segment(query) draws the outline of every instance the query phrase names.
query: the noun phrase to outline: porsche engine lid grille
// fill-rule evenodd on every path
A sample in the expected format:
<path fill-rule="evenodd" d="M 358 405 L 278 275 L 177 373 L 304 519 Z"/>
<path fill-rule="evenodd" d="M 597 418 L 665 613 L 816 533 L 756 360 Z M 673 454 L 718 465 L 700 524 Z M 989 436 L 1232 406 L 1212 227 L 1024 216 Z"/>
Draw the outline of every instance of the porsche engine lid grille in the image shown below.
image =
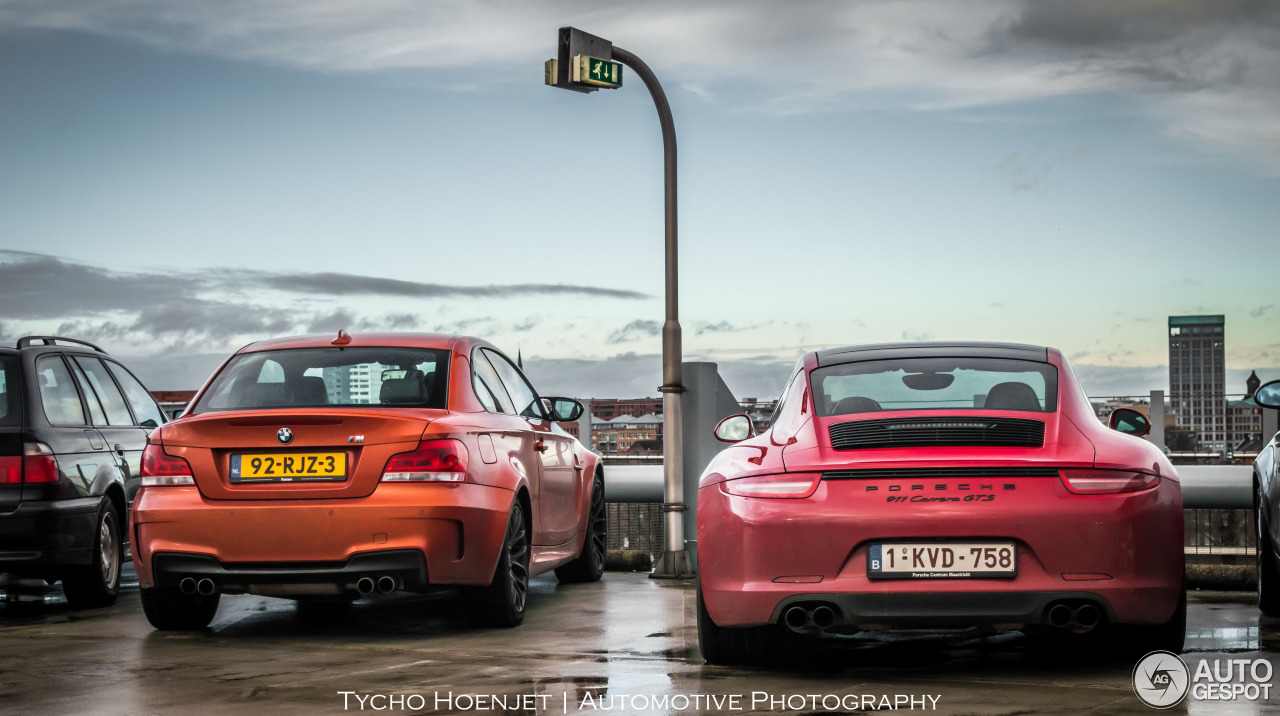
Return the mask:
<path fill-rule="evenodd" d="M 1060 471 L 1055 467 L 1031 466 L 1033 467 L 969 467 L 947 468 L 885 468 L 825 471 L 821 477 L 825 480 L 869 479 L 916 479 L 939 478 L 993 478 L 1016 477 L 1057 477 Z"/>
<path fill-rule="evenodd" d="M 839 450 L 905 447 L 950 446 L 982 446 L 1043 447 L 1045 426 L 1042 421 L 1014 418 L 952 417 L 905 418 L 850 421 L 831 425 L 829 429 L 832 446 Z"/>

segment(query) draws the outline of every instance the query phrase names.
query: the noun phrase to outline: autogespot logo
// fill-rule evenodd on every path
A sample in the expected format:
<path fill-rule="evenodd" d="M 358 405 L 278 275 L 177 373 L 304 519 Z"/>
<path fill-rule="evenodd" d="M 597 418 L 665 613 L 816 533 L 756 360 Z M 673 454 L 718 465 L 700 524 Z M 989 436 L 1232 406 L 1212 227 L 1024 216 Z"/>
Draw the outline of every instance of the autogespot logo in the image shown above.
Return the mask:
<path fill-rule="evenodd" d="M 1159 709 L 1170 708 L 1180 703 L 1187 695 L 1190 679 L 1188 667 L 1179 656 L 1167 651 L 1155 651 L 1144 656 L 1135 666 L 1132 676 L 1133 688 L 1139 699 L 1149 706 Z"/>

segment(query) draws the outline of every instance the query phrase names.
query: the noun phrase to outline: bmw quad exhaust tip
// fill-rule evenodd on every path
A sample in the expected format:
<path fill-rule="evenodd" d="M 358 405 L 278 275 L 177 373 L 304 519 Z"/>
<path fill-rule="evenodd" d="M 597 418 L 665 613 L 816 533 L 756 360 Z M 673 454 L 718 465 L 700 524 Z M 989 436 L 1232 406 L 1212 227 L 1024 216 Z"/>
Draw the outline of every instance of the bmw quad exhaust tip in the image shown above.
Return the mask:
<path fill-rule="evenodd" d="M 377 580 L 377 588 L 379 592 L 385 594 L 393 592 L 397 590 L 399 586 L 398 580 L 394 577 L 390 575 L 384 575 Z"/>
<path fill-rule="evenodd" d="M 356 583 L 356 589 L 359 594 L 364 595 L 368 595 L 373 593 L 376 587 L 373 579 L 369 577 L 361 577 Z"/>
<path fill-rule="evenodd" d="M 217 587 L 215 583 L 209 578 L 201 578 L 196 584 L 196 592 L 202 596 L 210 596 L 216 593 Z"/>
<path fill-rule="evenodd" d="M 191 577 L 185 577 L 180 580 L 178 587 L 181 593 L 189 596 L 195 594 L 197 589 L 197 584 L 195 579 Z"/>

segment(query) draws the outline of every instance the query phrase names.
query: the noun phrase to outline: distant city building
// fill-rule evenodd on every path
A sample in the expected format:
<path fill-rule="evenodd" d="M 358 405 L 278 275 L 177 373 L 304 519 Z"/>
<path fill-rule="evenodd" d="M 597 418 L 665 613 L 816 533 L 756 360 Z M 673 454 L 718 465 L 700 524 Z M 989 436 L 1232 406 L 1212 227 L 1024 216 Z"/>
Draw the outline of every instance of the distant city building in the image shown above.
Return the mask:
<path fill-rule="evenodd" d="M 1246 381 L 1246 394 L 1243 399 L 1229 402 L 1227 409 L 1227 416 L 1229 436 L 1228 441 L 1236 453 L 1250 453 L 1259 451 L 1262 446 L 1262 408 L 1254 401 L 1254 396 L 1261 383 L 1254 370 Z"/>
<path fill-rule="evenodd" d="M 614 398 L 596 398 L 591 400 L 591 409 L 593 415 L 607 421 L 623 415 L 635 417 L 652 414 L 660 415 L 663 411 L 662 398 L 656 398 L 618 399 Z"/>
<path fill-rule="evenodd" d="M 1171 410 L 1178 416 L 1180 426 L 1191 431 L 1198 436 L 1198 450 L 1221 451 L 1226 448 L 1231 434 L 1227 421 L 1228 404 L 1225 395 L 1225 377 L 1224 350 L 1225 317 L 1221 315 L 1198 315 L 1194 316 L 1169 316 L 1168 321 L 1170 389 Z"/>
<path fill-rule="evenodd" d="M 663 419 L 661 415 L 649 414 L 641 416 L 621 415 L 611 420 L 605 420 L 592 416 L 592 439 L 598 451 L 605 454 L 624 454 L 633 453 L 633 446 L 651 453 L 653 444 L 657 444 L 660 453 Z"/>

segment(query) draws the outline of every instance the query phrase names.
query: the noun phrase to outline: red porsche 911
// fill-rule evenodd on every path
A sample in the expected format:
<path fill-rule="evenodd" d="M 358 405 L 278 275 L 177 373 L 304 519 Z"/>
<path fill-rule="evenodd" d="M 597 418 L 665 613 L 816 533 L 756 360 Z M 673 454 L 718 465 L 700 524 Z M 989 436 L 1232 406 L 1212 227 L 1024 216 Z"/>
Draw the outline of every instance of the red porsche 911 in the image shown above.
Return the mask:
<path fill-rule="evenodd" d="M 916 343 L 854 346 L 809 353 L 802 358 L 785 388 L 768 430 L 756 436 L 748 416 L 730 416 L 717 427 L 717 437 L 732 443 L 704 471 L 698 493 L 698 632 L 702 655 L 710 663 L 758 662 L 771 655 L 789 632 L 1000 629 L 1025 631 L 1033 643 L 1068 644 L 1123 636 L 1123 643 L 1178 652 L 1183 646 L 1186 616 L 1181 489 L 1175 471 L 1161 451 L 1140 437 L 1150 426 L 1140 412 L 1124 409 L 1113 412 L 1110 429 L 1099 421 L 1064 356 L 1053 348 L 993 343 Z"/>
<path fill-rule="evenodd" d="M 603 574 L 606 537 L 603 472 L 597 457 L 555 423 L 577 419 L 583 406 L 572 399 L 540 397 L 517 366 L 489 343 L 473 338 L 419 334 L 346 335 L 267 340 L 242 348 L 218 369 L 183 416 L 153 432 L 142 456 L 141 487 L 132 510 L 132 547 L 145 615 L 157 629 L 196 629 L 210 624 L 222 594 L 248 593 L 306 600 L 344 601 L 367 595 L 448 585 L 472 589 L 478 617 L 495 626 L 514 626 L 523 621 L 529 577 L 554 569 L 561 582 L 595 581 Z"/>

